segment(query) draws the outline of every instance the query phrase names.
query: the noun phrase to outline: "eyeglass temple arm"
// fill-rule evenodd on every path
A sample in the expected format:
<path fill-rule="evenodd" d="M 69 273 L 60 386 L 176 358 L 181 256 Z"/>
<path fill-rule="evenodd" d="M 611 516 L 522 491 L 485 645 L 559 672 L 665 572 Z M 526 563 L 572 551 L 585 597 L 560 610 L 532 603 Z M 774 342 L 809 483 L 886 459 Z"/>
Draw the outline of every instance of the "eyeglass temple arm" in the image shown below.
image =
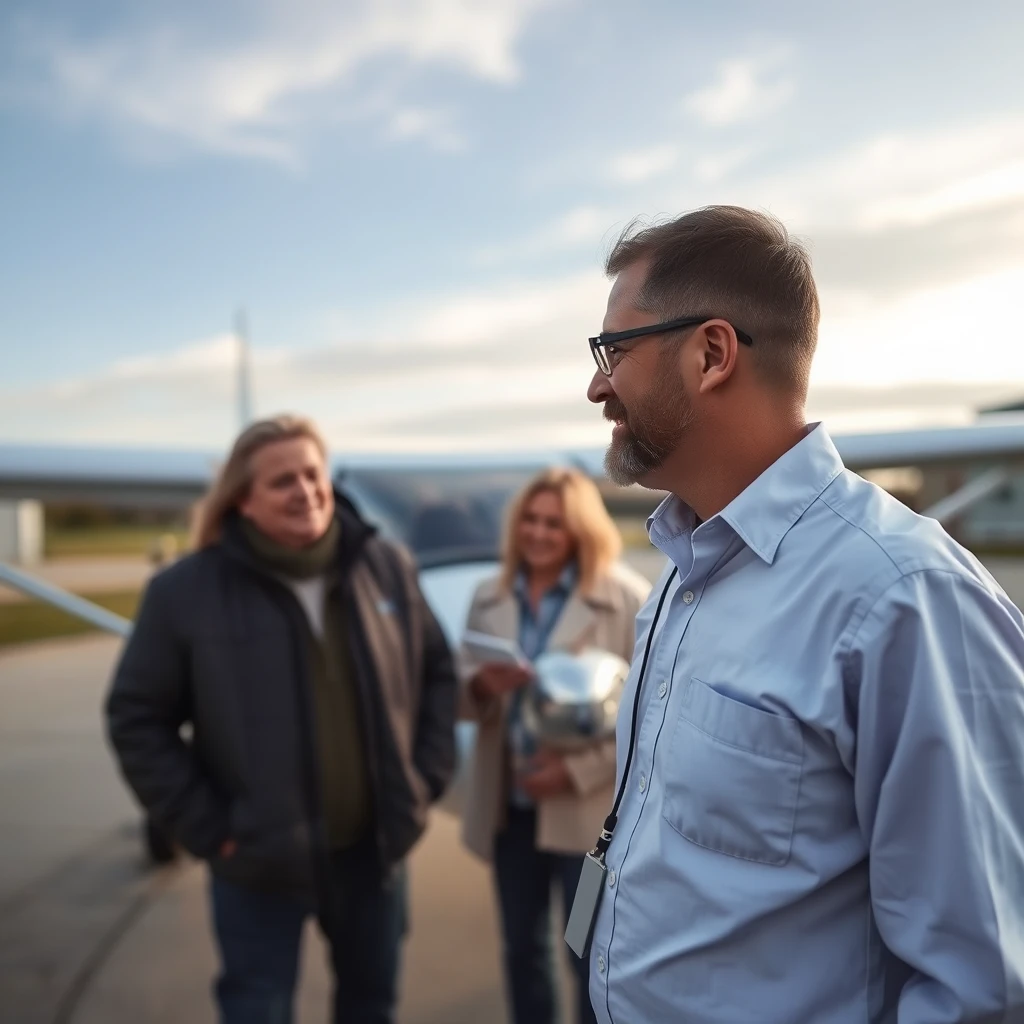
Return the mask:
<path fill-rule="evenodd" d="M 670 321 L 666 323 L 595 336 L 589 339 L 592 350 L 610 345 L 635 338 L 700 324 L 711 318 L 688 318 L 676 321 Z M 738 340 L 742 343 L 752 347 L 753 343 L 752 336 L 732 325 Z"/>

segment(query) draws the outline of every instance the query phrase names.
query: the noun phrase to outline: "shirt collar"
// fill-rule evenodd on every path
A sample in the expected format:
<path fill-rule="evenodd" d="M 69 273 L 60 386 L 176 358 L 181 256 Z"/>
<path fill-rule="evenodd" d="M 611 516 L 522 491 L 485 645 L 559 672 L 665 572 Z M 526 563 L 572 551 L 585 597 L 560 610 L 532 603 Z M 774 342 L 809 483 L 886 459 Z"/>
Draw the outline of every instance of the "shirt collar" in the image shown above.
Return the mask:
<path fill-rule="evenodd" d="M 569 594 L 575 589 L 578 575 L 578 569 L 575 561 L 570 561 L 565 567 L 551 590 L 556 590 L 565 595 Z M 516 576 L 514 583 L 514 591 L 519 598 L 524 599 L 528 596 L 528 579 L 525 570 L 520 569 Z"/>
<path fill-rule="evenodd" d="M 771 564 L 784 537 L 825 489 L 844 469 L 839 453 L 823 425 L 814 422 L 800 441 L 776 461 L 715 517 L 724 520 L 752 551 L 767 563 Z M 662 551 L 683 534 L 692 531 L 696 518 L 692 509 L 671 494 L 648 520 L 648 531 L 652 542 Z"/>

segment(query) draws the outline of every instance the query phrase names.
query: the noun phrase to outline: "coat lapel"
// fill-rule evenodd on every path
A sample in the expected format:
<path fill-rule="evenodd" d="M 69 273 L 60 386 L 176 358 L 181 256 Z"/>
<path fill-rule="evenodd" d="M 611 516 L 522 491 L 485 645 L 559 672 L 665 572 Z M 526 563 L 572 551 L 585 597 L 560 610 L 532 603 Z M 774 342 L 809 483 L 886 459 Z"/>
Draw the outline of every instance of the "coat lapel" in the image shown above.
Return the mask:
<path fill-rule="evenodd" d="M 513 594 L 502 592 L 496 592 L 489 600 L 483 615 L 486 632 L 503 639 L 517 640 L 519 633 L 519 615 L 518 604 Z"/>
<path fill-rule="evenodd" d="M 576 589 L 566 603 L 548 641 L 548 650 L 555 650 L 575 652 L 585 646 L 588 636 L 593 633 L 597 618 L 597 612 L 594 606 Z"/>
<path fill-rule="evenodd" d="M 600 578 L 589 592 L 585 594 L 576 589 L 567 602 L 549 640 L 548 649 L 568 651 L 577 653 L 587 646 L 593 644 L 601 615 L 623 610 L 621 597 L 605 578 Z"/>
<path fill-rule="evenodd" d="M 583 594 L 577 588 L 568 599 L 548 642 L 547 648 L 551 650 L 578 651 L 592 642 L 601 615 L 621 613 L 623 608 L 621 595 L 608 579 L 601 577 L 587 594 Z M 482 618 L 485 630 L 493 635 L 507 639 L 516 640 L 519 634 L 519 603 L 513 594 L 496 590 L 485 597 L 485 607 Z"/>

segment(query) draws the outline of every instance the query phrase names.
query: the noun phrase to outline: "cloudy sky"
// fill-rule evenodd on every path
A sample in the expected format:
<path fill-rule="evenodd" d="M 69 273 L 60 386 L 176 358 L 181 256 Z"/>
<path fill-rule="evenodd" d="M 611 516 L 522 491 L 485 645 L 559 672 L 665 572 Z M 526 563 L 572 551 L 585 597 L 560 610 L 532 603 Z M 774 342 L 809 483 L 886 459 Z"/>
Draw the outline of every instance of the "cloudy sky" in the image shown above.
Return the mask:
<path fill-rule="evenodd" d="M 346 449 L 540 446 L 601 443 L 607 430 L 583 395 L 592 367 L 584 338 L 599 329 L 607 290 L 600 261 L 619 229 L 635 215 L 666 216 L 710 202 L 736 202 L 773 211 L 811 245 L 825 311 L 811 409 L 838 429 L 961 420 L 972 405 L 1024 392 L 1024 4 L 869 1 L 856 4 L 583 0 L 248 0 L 244 3 L 6 0 L 0 11 L 0 439 L 221 446 L 234 432 L 232 317 L 244 305 L 252 328 L 256 412 L 296 409 L 318 416 L 337 447 Z"/>

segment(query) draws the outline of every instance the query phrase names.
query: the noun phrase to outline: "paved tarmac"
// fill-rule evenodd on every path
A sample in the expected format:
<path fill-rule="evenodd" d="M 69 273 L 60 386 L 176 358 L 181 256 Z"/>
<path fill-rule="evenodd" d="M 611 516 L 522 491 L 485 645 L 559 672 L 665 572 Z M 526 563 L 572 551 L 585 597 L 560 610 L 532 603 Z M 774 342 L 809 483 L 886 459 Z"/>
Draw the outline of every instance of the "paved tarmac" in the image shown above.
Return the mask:
<path fill-rule="evenodd" d="M 156 871 L 145 865 L 138 833 L 140 816 L 117 776 L 102 738 L 99 709 L 119 642 L 102 636 L 27 646 L 0 654 L 0 835 L 0 1020 L 5 1024 L 137 1024 L 203 1024 L 215 1021 L 208 990 L 216 962 L 208 931 L 204 868 L 191 862 Z M 412 934 L 407 948 L 401 1020 L 414 1024 L 474 1024 L 503 1021 L 497 939 L 488 871 L 461 849 L 456 818 L 439 811 L 412 862 Z M 301 1022 L 324 1021 L 329 989 L 321 941 L 312 925 L 307 934 L 300 1004 Z"/>
<path fill-rule="evenodd" d="M 159 871 L 145 865 L 138 833 L 140 816 L 117 776 L 102 736 L 99 709 L 119 644 L 111 638 L 93 636 L 0 651 L 0 981 L 0 1024 L 211 1024 L 215 1020 L 208 989 L 216 967 L 207 920 L 204 868 L 188 861 Z M 456 818 L 439 811 L 412 861 L 412 932 L 407 948 L 400 1020 L 405 1024 L 502 1024 L 504 1020 L 496 924 L 488 871 L 461 849 Z M 299 1003 L 301 1024 L 327 1020 L 328 983 L 321 940 L 309 927 Z M 995 559 L 989 566 L 1018 603 L 1024 601 L 1024 561 Z M 662 562 L 656 552 L 630 558 L 639 570 L 654 575 Z"/>

